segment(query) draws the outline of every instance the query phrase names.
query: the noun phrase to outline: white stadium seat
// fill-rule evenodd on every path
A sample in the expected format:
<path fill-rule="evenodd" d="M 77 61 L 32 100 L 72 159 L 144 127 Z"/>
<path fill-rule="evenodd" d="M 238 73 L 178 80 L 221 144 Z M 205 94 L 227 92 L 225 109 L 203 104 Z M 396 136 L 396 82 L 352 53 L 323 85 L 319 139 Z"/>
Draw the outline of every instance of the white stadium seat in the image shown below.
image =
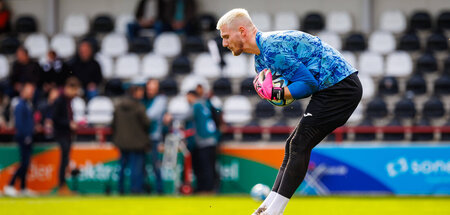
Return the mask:
<path fill-rule="evenodd" d="M 24 46 L 28 51 L 30 57 L 34 58 L 38 58 L 44 56 L 46 56 L 49 49 L 48 39 L 47 38 L 44 34 L 38 33 L 33 33 L 35 34 L 31 34 L 25 39 L 24 44 Z"/>
<path fill-rule="evenodd" d="M 197 56 L 194 62 L 193 69 L 194 74 L 205 77 L 206 78 L 218 78 L 220 75 L 220 68 L 219 66 L 209 53 L 205 52 L 206 53 L 202 53 Z"/>
<path fill-rule="evenodd" d="M 404 15 L 401 11 L 395 10 L 397 11 L 386 11 L 381 14 L 379 26 L 380 30 L 386 31 L 394 33 L 400 33 L 404 31 L 405 31 L 407 25 L 406 21 L 406 17 Z"/>
<path fill-rule="evenodd" d="M 155 78 L 160 79 L 166 77 L 168 73 L 168 63 L 166 59 L 162 56 L 152 53 L 150 53 L 145 56 L 142 60 L 141 65 L 142 72 L 141 76 L 144 78 Z"/>
<path fill-rule="evenodd" d="M 226 123 L 239 124 L 245 123 L 249 121 L 251 119 L 252 111 L 252 107 L 250 102 L 247 97 L 239 95 L 233 95 L 235 96 L 231 96 L 225 101 L 223 109 L 224 113 L 224 120 Z"/>
<path fill-rule="evenodd" d="M 126 37 L 122 34 L 121 34 L 112 33 L 105 36 L 102 41 L 101 48 L 101 53 L 112 57 L 117 57 L 124 54 L 128 52 L 128 43 Z"/>
<path fill-rule="evenodd" d="M 399 77 L 405 77 L 411 74 L 413 69 L 413 64 L 412 60 L 410 56 L 407 52 L 397 51 L 399 52 L 394 52 L 388 55 L 386 61 L 386 75 L 390 76 Z"/>
<path fill-rule="evenodd" d="M 114 77 L 114 73 L 113 64 L 114 66 L 113 60 L 112 58 L 108 56 L 101 53 L 97 53 L 95 57 L 95 58 L 98 62 L 100 65 L 103 77 L 108 78 L 112 78 Z"/>
<path fill-rule="evenodd" d="M 110 98 L 103 96 L 98 96 L 93 98 L 89 101 L 87 105 L 87 109 L 88 113 L 87 118 L 88 123 L 93 124 L 107 124 L 111 122 L 113 117 L 114 108 L 113 103 Z"/>
<path fill-rule="evenodd" d="M 58 34 L 54 36 L 53 36 L 50 43 L 50 47 L 56 52 L 59 57 L 64 58 L 68 58 L 75 54 L 76 46 L 75 40 L 69 35 L 65 34 Z"/>
<path fill-rule="evenodd" d="M 140 67 L 140 60 L 137 54 L 127 54 L 122 56 L 121 56 L 116 60 L 115 71 L 115 77 L 120 78 L 132 79 L 139 75 Z"/>
<path fill-rule="evenodd" d="M 195 75 L 196 74 L 193 74 L 186 76 L 182 81 L 180 90 L 182 94 L 184 94 L 191 90 L 195 90 L 198 85 L 202 85 L 204 89 L 205 92 L 209 92 L 210 87 L 207 79 L 201 76 Z"/>
<path fill-rule="evenodd" d="M 248 68 L 247 64 L 247 60 L 246 56 L 242 55 L 238 56 L 234 56 L 232 53 L 228 53 L 224 56 L 224 60 L 226 64 L 224 68 L 224 73 L 222 74 L 226 77 L 233 78 L 241 78 L 246 76 L 246 68 Z"/>
<path fill-rule="evenodd" d="M 174 33 L 170 32 L 166 32 L 161 34 L 157 37 L 156 38 L 154 42 L 154 52 L 157 54 L 167 57 L 174 57 L 180 54 L 182 50 L 182 46 L 181 41 L 178 35 Z"/>
<path fill-rule="evenodd" d="M 274 30 L 298 30 L 300 26 L 298 16 L 293 12 L 283 12 L 275 14 L 274 21 Z"/>
<path fill-rule="evenodd" d="M 366 100 L 372 98 L 375 94 L 375 85 L 372 78 L 369 76 L 367 76 L 362 74 L 358 76 L 360 77 L 361 84 L 363 88 L 363 92 L 362 99 Z"/>
<path fill-rule="evenodd" d="M 73 14 L 66 17 L 63 28 L 64 28 L 63 32 L 72 36 L 78 37 L 87 34 L 89 31 L 89 21 L 87 17 L 87 16 L 80 14 Z"/>
<path fill-rule="evenodd" d="M 80 97 L 76 97 L 72 99 L 71 104 L 73 112 L 73 117 L 75 122 L 77 122 L 84 121 L 86 118 L 86 105 L 85 101 L 81 98 Z"/>
<path fill-rule="evenodd" d="M 356 58 L 353 52 L 347 51 L 343 51 L 341 54 L 343 55 L 345 60 L 349 63 L 355 68 L 359 67 L 358 66 L 357 63 Z"/>
<path fill-rule="evenodd" d="M 386 54 L 391 52 L 395 50 L 396 46 L 396 42 L 394 37 L 391 33 L 384 31 L 376 31 L 371 34 L 369 38 L 368 45 L 368 50 L 374 52 L 376 52 L 382 54 Z"/>
<path fill-rule="evenodd" d="M 354 111 L 348 120 L 347 123 L 356 123 L 362 120 L 363 118 L 363 104 L 361 101 Z"/>
<path fill-rule="evenodd" d="M 178 95 L 170 100 L 168 106 L 168 113 L 169 113 L 176 119 L 183 119 L 188 115 L 190 107 L 188 103 L 185 95 Z"/>
<path fill-rule="evenodd" d="M 135 20 L 135 18 L 133 15 L 129 14 L 120 14 L 115 20 L 115 31 L 116 33 L 125 34 L 127 33 L 127 27 L 129 23 Z"/>
<path fill-rule="evenodd" d="M 350 32 L 353 28 L 352 18 L 351 17 L 349 13 L 344 11 L 332 11 L 327 15 L 326 20 L 326 29 L 330 31 L 335 32 L 339 34 L 344 34 Z"/>
<path fill-rule="evenodd" d="M 248 65 L 247 73 L 247 77 L 255 77 L 257 73 L 256 72 L 255 67 L 255 63 L 254 56 L 250 56 L 249 58 Z"/>
<path fill-rule="evenodd" d="M 367 75 L 373 77 L 378 77 L 383 75 L 384 69 L 384 62 L 383 58 L 380 54 L 373 52 L 364 52 L 360 55 L 359 60 L 359 70 L 362 74 Z"/>
<path fill-rule="evenodd" d="M 323 41 L 332 47 L 338 50 L 341 50 L 342 46 L 342 41 L 339 35 L 333 32 L 329 31 L 323 31 L 318 34 L 318 37 Z"/>
<path fill-rule="evenodd" d="M 256 27 L 261 31 L 269 31 L 273 30 L 272 25 L 272 21 L 270 16 L 268 13 L 258 12 L 256 13 L 254 13 L 250 14 L 252 20 Z"/>
<path fill-rule="evenodd" d="M 7 77 L 9 74 L 9 63 L 7 59 L 4 55 L 0 55 L 0 79 Z"/>

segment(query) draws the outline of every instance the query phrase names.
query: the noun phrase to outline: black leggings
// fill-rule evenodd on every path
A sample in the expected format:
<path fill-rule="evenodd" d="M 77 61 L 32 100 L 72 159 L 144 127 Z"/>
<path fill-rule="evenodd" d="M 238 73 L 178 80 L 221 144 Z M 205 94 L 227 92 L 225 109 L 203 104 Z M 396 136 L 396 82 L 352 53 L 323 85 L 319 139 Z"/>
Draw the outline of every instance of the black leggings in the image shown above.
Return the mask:
<path fill-rule="evenodd" d="M 58 175 L 59 181 L 58 187 L 63 187 L 66 183 L 66 170 L 69 163 L 69 159 L 71 146 L 71 137 L 57 137 L 56 140 L 60 146 L 61 152 L 61 159 L 59 171 L 59 177 Z"/>
<path fill-rule="evenodd" d="M 317 93 L 313 94 L 304 116 L 287 140 L 285 148 L 285 155 L 274 184 L 272 190 L 287 198 L 291 198 L 294 193 L 305 177 L 308 167 L 312 149 L 336 128 L 345 124 L 348 119 L 356 108 L 362 96 L 362 87 L 356 74 L 355 73 L 333 86 Z"/>
<path fill-rule="evenodd" d="M 17 178 L 20 178 L 21 182 L 20 187 L 21 189 L 25 189 L 26 185 L 26 178 L 29 167 L 32 154 L 32 143 L 25 144 L 25 138 L 17 138 L 20 152 L 20 157 L 21 161 L 20 162 L 20 166 L 16 171 L 11 180 L 9 184 L 13 187 Z"/>

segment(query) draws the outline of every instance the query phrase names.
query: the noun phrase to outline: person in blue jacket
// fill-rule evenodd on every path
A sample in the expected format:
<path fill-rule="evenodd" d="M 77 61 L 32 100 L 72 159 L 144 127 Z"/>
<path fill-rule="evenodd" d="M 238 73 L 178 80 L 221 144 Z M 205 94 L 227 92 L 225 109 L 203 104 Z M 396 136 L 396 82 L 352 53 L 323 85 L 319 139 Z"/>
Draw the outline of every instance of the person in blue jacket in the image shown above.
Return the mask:
<path fill-rule="evenodd" d="M 267 100 L 301 99 L 311 96 L 310 101 L 301 120 L 286 142 L 284 159 L 280 168 L 271 192 L 254 214 L 271 215 L 277 215 L 282 214 L 289 200 L 305 177 L 309 162 L 312 149 L 336 128 L 345 124 L 361 100 L 362 92 L 362 87 L 357 74 L 357 70 L 345 60 L 343 56 L 335 49 L 317 37 L 304 32 L 293 30 L 266 32 L 259 31 L 245 9 L 233 9 L 220 18 L 217 24 L 217 28 L 220 32 L 223 39 L 222 45 L 232 51 L 235 56 L 245 53 L 254 54 L 256 75 L 254 82 L 255 89 L 260 97 Z M 273 78 L 276 74 L 282 76 L 290 83 L 285 87 L 278 87 L 273 85 Z"/>

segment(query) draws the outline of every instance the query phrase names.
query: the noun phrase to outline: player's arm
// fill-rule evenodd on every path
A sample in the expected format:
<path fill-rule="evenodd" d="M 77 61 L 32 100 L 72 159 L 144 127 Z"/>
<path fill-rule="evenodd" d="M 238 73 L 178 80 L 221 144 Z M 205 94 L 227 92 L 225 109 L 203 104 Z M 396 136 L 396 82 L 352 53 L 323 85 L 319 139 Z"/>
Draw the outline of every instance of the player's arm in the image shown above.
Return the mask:
<path fill-rule="evenodd" d="M 293 72 L 291 71 L 285 71 L 286 74 L 288 74 L 289 81 L 293 82 L 288 86 L 284 88 L 284 99 L 299 99 L 307 97 L 314 93 L 318 87 L 318 83 L 312 74 L 308 69 L 303 63 L 299 62 L 297 65 L 297 70 Z"/>

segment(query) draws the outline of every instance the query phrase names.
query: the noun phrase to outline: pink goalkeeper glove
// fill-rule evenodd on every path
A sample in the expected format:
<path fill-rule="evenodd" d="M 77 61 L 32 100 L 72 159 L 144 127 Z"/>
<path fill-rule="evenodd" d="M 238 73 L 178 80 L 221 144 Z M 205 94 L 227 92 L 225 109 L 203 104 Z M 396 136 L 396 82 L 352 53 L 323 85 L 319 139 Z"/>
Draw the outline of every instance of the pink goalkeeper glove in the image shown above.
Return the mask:
<path fill-rule="evenodd" d="M 272 73 L 270 69 L 265 69 L 259 73 L 255 78 L 253 82 L 255 90 L 261 98 L 271 100 L 279 100 L 284 99 L 284 89 L 279 87 L 274 87 L 273 84 L 273 80 Z"/>

